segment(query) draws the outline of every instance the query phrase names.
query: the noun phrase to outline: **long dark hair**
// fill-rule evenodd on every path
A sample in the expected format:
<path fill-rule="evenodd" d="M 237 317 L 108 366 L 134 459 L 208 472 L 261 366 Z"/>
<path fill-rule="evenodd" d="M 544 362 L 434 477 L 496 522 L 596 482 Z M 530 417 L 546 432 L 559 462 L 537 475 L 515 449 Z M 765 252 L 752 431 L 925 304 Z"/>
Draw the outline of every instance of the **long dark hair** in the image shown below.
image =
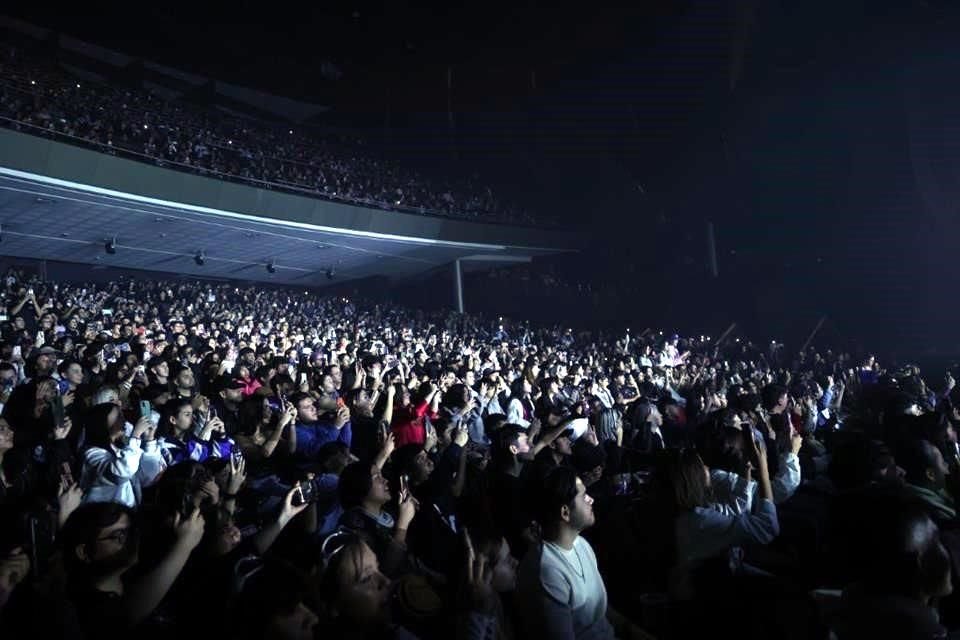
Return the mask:
<path fill-rule="evenodd" d="M 109 450 L 112 443 L 111 430 L 111 425 L 109 421 L 109 417 L 112 411 L 120 409 L 113 403 L 102 403 L 93 407 L 87 412 L 86 421 L 86 446 L 100 448 Z"/>
<path fill-rule="evenodd" d="M 658 469 L 658 485 L 663 501 L 677 514 L 691 511 L 698 507 L 707 507 L 710 501 L 709 487 L 705 478 L 706 468 L 697 450 L 689 447 L 680 449 L 668 450 L 664 456 Z"/>

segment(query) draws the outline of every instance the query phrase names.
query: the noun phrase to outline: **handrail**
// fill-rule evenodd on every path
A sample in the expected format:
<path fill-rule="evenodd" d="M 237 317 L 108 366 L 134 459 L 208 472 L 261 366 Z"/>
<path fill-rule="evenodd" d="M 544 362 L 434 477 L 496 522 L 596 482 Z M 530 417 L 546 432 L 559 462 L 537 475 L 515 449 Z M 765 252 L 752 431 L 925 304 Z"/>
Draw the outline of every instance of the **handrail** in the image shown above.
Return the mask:
<path fill-rule="evenodd" d="M 273 181 L 222 172 L 215 169 L 180 162 L 146 154 L 120 146 L 116 146 L 62 132 L 0 115 L 0 123 L 9 128 L 25 127 L 39 133 L 32 134 L 56 139 L 81 146 L 91 147 L 114 155 L 121 154 L 125 157 L 163 167 L 172 166 L 186 172 L 215 177 L 229 181 L 253 184 L 270 190 L 278 189 L 292 191 L 311 197 L 347 204 L 357 204 L 383 210 L 484 224 L 498 225 L 509 224 L 514 227 L 543 229 L 546 225 L 519 221 L 515 222 L 505 218 L 485 219 L 483 213 L 478 217 L 460 216 L 425 207 L 413 207 L 375 200 L 371 198 L 349 198 L 285 181 Z M 267 159 L 323 170 L 322 166 L 295 160 L 273 156 L 263 156 Z M 5 85 L 9 90 L 46 99 L 50 98 L 0 81 L 0 86 Z M 137 107 L 130 109 L 164 119 L 163 114 L 152 113 Z M 213 145 L 220 150 L 231 151 L 229 146 Z"/>
<path fill-rule="evenodd" d="M 223 172 L 213 169 L 148 155 L 119 146 L 115 146 L 49 129 L 0 115 L 0 124 L 9 128 L 17 130 L 21 127 L 34 130 L 28 133 L 42 137 L 48 137 L 85 147 L 92 147 L 99 151 L 165 167 L 172 166 L 189 173 L 215 177 L 233 182 L 247 183 L 271 190 L 281 190 L 297 192 L 307 196 L 347 204 L 358 204 L 383 210 L 484 224 L 501 225 L 508 221 L 501 220 L 495 221 L 452 215 L 425 208 L 395 205 L 366 198 L 347 198 L 317 190 L 311 190 L 295 184 L 281 181 L 271 181 Z M 541 226 L 521 222 L 509 223 L 514 227 L 542 228 Z"/>

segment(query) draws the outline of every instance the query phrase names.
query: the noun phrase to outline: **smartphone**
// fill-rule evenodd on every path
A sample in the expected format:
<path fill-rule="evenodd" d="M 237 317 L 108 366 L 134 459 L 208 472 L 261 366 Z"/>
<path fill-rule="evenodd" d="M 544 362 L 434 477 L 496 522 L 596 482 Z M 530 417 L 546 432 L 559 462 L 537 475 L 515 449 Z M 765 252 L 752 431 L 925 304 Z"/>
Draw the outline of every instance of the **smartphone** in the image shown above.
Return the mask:
<path fill-rule="evenodd" d="M 51 398 L 50 403 L 55 425 L 59 427 L 63 425 L 65 418 L 65 414 L 62 396 L 56 395 Z"/>
<path fill-rule="evenodd" d="M 141 400 L 139 404 L 140 416 L 150 418 L 152 413 L 152 406 L 151 401 Z"/>
<path fill-rule="evenodd" d="M 61 465 L 61 477 L 64 481 L 67 486 L 71 486 L 74 484 L 74 480 L 71 468 L 69 462 L 63 462 Z"/>
<path fill-rule="evenodd" d="M 183 496 L 180 509 L 181 518 L 190 518 L 193 512 L 196 507 L 191 492 L 186 491 Z"/>
<path fill-rule="evenodd" d="M 105 316 L 112 316 L 113 314 L 113 309 L 111 308 L 104 308 L 101 313 Z"/>
<path fill-rule="evenodd" d="M 402 474 L 400 477 L 400 491 L 402 497 L 408 492 L 409 476 L 406 474 Z"/>
<path fill-rule="evenodd" d="M 303 372 L 301 372 L 299 385 L 303 386 L 301 385 L 307 384 L 307 373 Z"/>
<path fill-rule="evenodd" d="M 242 451 L 238 448 L 240 447 L 236 447 L 231 450 L 231 458 L 234 466 L 238 466 L 242 462 L 244 458 Z"/>
<path fill-rule="evenodd" d="M 22 355 L 22 349 L 20 345 L 17 345 L 13 347 L 12 352 L 12 356 L 15 358 L 20 358 Z"/>
<path fill-rule="evenodd" d="M 301 482 L 294 494 L 292 503 L 293 502 L 294 506 L 301 506 L 301 505 L 316 501 L 318 497 L 315 485 L 309 481 Z"/>
<path fill-rule="evenodd" d="M 65 380 L 58 380 L 58 388 L 60 395 L 63 395 L 69 391 L 70 385 L 69 381 Z"/>
<path fill-rule="evenodd" d="M 345 402 L 343 398 L 344 397 L 338 397 L 336 400 L 336 405 L 338 409 L 343 407 L 345 406 Z"/>

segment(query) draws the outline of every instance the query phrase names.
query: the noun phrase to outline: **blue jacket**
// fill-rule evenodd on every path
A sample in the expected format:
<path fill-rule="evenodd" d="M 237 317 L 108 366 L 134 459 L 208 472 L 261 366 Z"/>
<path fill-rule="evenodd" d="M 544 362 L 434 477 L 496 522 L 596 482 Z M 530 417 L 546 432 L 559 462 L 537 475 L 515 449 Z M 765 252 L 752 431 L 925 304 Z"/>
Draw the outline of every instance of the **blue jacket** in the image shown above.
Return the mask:
<path fill-rule="evenodd" d="M 352 441 L 352 434 L 351 423 L 347 422 L 343 427 L 339 429 L 332 425 L 319 423 L 307 425 L 302 423 L 295 426 L 297 440 L 295 453 L 298 458 L 315 458 L 322 446 L 330 442 L 339 441 L 344 443 L 349 448 Z"/>

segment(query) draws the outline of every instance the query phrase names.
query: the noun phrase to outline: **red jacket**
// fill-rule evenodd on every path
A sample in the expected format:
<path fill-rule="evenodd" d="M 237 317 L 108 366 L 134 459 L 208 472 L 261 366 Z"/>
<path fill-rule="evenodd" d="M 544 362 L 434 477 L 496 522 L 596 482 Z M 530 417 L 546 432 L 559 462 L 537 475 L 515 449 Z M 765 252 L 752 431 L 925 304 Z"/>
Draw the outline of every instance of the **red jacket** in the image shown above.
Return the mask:
<path fill-rule="evenodd" d="M 395 407 L 391 427 L 392 432 L 395 438 L 396 447 L 411 443 L 422 445 L 425 443 L 426 435 L 424 416 L 428 416 L 434 421 L 439 414 L 430 412 L 430 404 L 423 400 L 421 403 Z"/>

